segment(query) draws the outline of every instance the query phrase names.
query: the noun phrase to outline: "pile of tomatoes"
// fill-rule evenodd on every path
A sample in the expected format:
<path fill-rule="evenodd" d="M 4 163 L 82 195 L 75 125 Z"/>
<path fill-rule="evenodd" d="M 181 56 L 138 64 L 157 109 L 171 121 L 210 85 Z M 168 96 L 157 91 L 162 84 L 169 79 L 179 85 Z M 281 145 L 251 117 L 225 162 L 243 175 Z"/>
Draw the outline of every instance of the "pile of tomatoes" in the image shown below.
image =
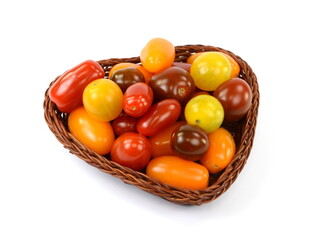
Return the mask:
<path fill-rule="evenodd" d="M 69 131 L 81 142 L 90 149 L 101 155 L 110 154 L 111 160 L 136 171 L 143 171 L 149 176 L 172 186 L 194 189 L 205 189 L 208 185 L 209 175 L 218 173 L 228 166 L 235 154 L 236 148 L 232 135 L 225 129 L 221 127 L 223 122 L 235 122 L 245 116 L 251 104 L 252 94 L 250 87 L 243 79 L 238 78 L 240 68 L 233 58 L 223 53 L 217 52 L 203 52 L 191 55 L 186 63 L 174 62 L 175 56 L 174 46 L 167 40 L 160 38 L 156 38 L 149 41 L 142 50 L 140 56 L 141 64 L 127 63 L 120 63 L 112 67 L 106 79 L 104 70 L 97 62 L 90 60 L 84 62 L 67 71 L 59 77 L 49 90 L 49 96 L 61 112 L 69 113 L 68 122 Z"/>

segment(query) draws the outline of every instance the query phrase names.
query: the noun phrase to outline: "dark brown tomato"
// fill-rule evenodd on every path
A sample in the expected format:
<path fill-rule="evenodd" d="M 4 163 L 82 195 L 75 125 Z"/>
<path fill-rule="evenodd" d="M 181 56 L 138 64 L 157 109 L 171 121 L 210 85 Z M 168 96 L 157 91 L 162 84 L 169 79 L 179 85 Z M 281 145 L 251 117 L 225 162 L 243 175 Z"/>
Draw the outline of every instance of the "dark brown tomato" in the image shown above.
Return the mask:
<path fill-rule="evenodd" d="M 187 100 L 191 97 L 195 90 L 194 82 L 190 74 L 185 70 L 181 68 L 177 67 L 171 67 L 167 69 L 152 77 L 149 84 L 153 91 L 156 100 L 158 101 L 170 98 L 178 100 L 182 104 L 186 103 Z"/>
<path fill-rule="evenodd" d="M 191 64 L 187 63 L 179 62 L 173 62 L 172 66 L 181 68 L 185 70 L 190 73 Z"/>
<path fill-rule="evenodd" d="M 115 71 L 112 75 L 110 79 L 116 83 L 117 83 L 123 92 L 124 93 L 129 86 L 135 83 L 144 82 L 145 82 L 144 76 L 143 75 L 137 68 L 133 67 L 129 67 L 127 68 L 119 69 Z"/>
<path fill-rule="evenodd" d="M 230 122 L 234 122 L 240 120 L 244 116 L 245 116 L 249 109 L 251 105 L 252 101 L 252 92 L 250 87 L 243 79 L 237 78 L 233 78 L 223 83 L 214 91 L 213 96 L 217 98 L 223 106 L 224 112 L 224 121 Z"/>
<path fill-rule="evenodd" d="M 118 117 L 112 122 L 112 126 L 115 134 L 117 135 L 115 136 L 119 136 L 127 132 L 137 132 L 137 128 L 136 127 L 138 120 L 138 118 L 132 117 L 123 112 L 124 113 L 121 113 L 119 117 Z"/>
<path fill-rule="evenodd" d="M 181 158 L 193 161 L 199 160 L 207 151 L 209 148 L 209 139 L 205 131 L 201 128 L 195 125 L 186 124 L 181 126 L 180 126 L 175 129 L 171 136 L 171 148 L 174 153 Z"/>

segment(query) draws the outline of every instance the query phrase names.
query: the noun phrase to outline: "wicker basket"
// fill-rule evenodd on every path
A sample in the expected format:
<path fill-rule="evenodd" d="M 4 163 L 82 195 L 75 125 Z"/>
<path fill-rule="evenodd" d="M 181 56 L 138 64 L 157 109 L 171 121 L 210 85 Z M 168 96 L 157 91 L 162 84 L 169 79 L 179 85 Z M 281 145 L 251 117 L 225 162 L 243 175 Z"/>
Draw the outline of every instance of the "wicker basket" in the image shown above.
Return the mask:
<path fill-rule="evenodd" d="M 138 172 L 122 166 L 110 160 L 109 155 L 102 156 L 90 150 L 82 144 L 68 131 L 67 122 L 68 114 L 62 113 L 58 110 L 54 103 L 48 98 L 48 89 L 45 93 L 44 108 L 44 116 L 49 128 L 60 142 L 71 152 L 89 164 L 115 177 L 120 178 L 123 182 L 134 185 L 139 188 L 150 193 L 154 194 L 167 200 L 178 204 L 199 205 L 209 202 L 215 199 L 225 192 L 234 182 L 244 166 L 250 153 L 252 147 L 256 124 L 259 102 L 259 95 L 257 79 L 250 66 L 243 60 L 231 52 L 217 47 L 198 45 L 175 46 L 176 54 L 175 62 L 185 62 L 191 54 L 204 51 L 216 51 L 223 52 L 231 56 L 239 64 L 241 69 L 240 76 L 250 85 L 253 95 L 252 105 L 246 117 L 239 121 L 233 124 L 224 124 L 223 126 L 233 134 L 236 143 L 237 149 L 235 156 L 228 167 L 219 174 L 210 176 L 209 187 L 203 190 L 192 190 L 174 187 L 161 183 L 149 177 L 142 172 Z M 140 63 L 139 57 L 116 59 L 115 58 L 98 61 L 103 68 L 107 78 L 110 68 L 119 62 L 125 62 Z"/>

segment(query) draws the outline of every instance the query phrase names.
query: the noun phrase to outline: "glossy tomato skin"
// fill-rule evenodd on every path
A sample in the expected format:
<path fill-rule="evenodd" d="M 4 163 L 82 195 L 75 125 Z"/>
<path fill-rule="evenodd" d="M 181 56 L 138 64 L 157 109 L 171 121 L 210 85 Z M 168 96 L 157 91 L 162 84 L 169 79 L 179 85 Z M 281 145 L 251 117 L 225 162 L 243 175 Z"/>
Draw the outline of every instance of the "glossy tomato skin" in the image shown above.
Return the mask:
<path fill-rule="evenodd" d="M 148 139 L 144 136 L 137 133 L 124 133 L 116 139 L 112 147 L 111 152 L 111 157 L 112 161 L 116 162 L 121 165 L 132 169 L 136 171 L 140 171 L 146 167 L 151 157 L 151 147 Z"/>
<path fill-rule="evenodd" d="M 138 64 L 126 62 L 122 62 L 124 63 L 119 63 L 115 65 L 111 68 L 109 72 L 108 77 L 110 79 L 115 71 L 120 70 L 118 69 L 130 68 L 130 67 L 138 69 L 143 75 L 146 82 L 149 82 L 153 74 L 149 72 L 142 66 Z"/>
<path fill-rule="evenodd" d="M 153 105 L 147 113 L 140 118 L 137 124 L 137 128 L 138 132 L 146 136 L 153 136 L 157 134 L 177 121 L 180 115 L 181 109 L 181 105 L 177 100 L 173 99 L 165 99 Z"/>
<path fill-rule="evenodd" d="M 174 47 L 171 42 L 165 39 L 161 38 L 154 38 L 149 41 L 142 50 L 140 55 L 140 59 L 143 67 L 148 71 L 152 73 L 159 72 L 166 68 L 170 67 L 172 64 L 174 60 L 175 56 L 175 51 Z"/>
<path fill-rule="evenodd" d="M 119 136 L 125 133 L 130 132 L 137 132 L 137 128 L 136 127 L 138 120 L 138 118 L 135 118 L 130 116 L 123 112 L 123 113 L 118 116 L 112 123 L 112 125 L 114 132 L 116 136 Z"/>
<path fill-rule="evenodd" d="M 84 107 L 79 107 L 70 113 L 68 120 L 68 126 L 70 131 L 75 137 L 78 140 L 82 143 L 88 148 L 102 155 L 109 153 L 115 138 L 113 130 L 109 122 L 102 122 L 95 119 L 89 116 Z"/>
<path fill-rule="evenodd" d="M 203 129 L 195 125 L 185 124 L 176 128 L 173 132 L 171 136 L 171 148 L 174 153 L 181 158 L 193 161 L 199 160 L 207 151 L 209 147 L 209 139 L 207 135 Z"/>
<path fill-rule="evenodd" d="M 123 93 L 125 92 L 127 88 L 133 84 L 141 82 L 145 82 L 144 76 L 143 75 L 137 68 L 133 67 L 127 67 L 129 68 L 125 68 L 117 70 L 113 73 L 110 79 L 116 83 L 121 89 Z"/>
<path fill-rule="evenodd" d="M 164 99 L 171 98 L 178 100 L 182 104 L 186 102 L 195 91 L 195 85 L 193 80 L 190 74 L 186 70 L 176 67 L 171 67 L 164 70 L 158 74 L 153 76 L 150 81 L 149 85 L 153 90 L 155 97 L 155 99 L 159 101 Z"/>
<path fill-rule="evenodd" d="M 213 174 L 221 171 L 229 165 L 235 154 L 236 148 L 234 140 L 231 134 L 224 128 L 220 128 L 215 131 L 209 134 L 208 135 L 210 141 L 210 145 L 208 150 L 205 154 L 200 160 L 200 163 L 207 168 L 209 172 Z"/>
<path fill-rule="evenodd" d="M 224 109 L 224 120 L 228 122 L 232 122 L 240 120 L 244 116 L 246 115 L 252 103 L 252 92 L 250 87 L 243 79 L 235 78 L 225 82 L 219 86 L 213 94 L 213 96 L 217 98 L 221 103 Z"/>
<path fill-rule="evenodd" d="M 152 158 L 155 158 L 160 156 L 164 156 L 175 155 L 171 148 L 171 137 L 174 130 L 178 127 L 187 123 L 184 121 L 178 121 L 173 124 L 162 131 L 156 135 L 149 138 L 151 144 L 152 154 Z"/>
<path fill-rule="evenodd" d="M 185 115 L 186 121 L 190 124 L 194 124 L 204 129 L 206 133 L 212 132 L 219 128 L 223 122 L 224 116 L 224 112 L 223 108 L 221 104 L 215 97 L 208 95 L 200 95 L 191 99 L 187 104 L 185 108 Z"/>
<path fill-rule="evenodd" d="M 92 60 L 87 60 L 67 71 L 60 76 L 54 84 L 50 87 L 49 92 L 49 97 L 56 105 L 61 112 L 69 113 L 78 107 L 82 105 L 82 95 L 84 90 L 87 85 L 94 80 L 104 77 L 104 71 L 102 67 L 96 62 Z"/>
<path fill-rule="evenodd" d="M 179 62 L 173 62 L 172 65 L 173 67 L 177 67 L 181 68 L 185 70 L 189 73 L 190 73 L 191 64 L 187 63 Z"/>
<path fill-rule="evenodd" d="M 153 92 L 151 88 L 145 83 L 135 83 L 127 88 L 123 98 L 123 110 L 129 115 L 133 117 L 140 117 L 146 113 L 150 108 L 152 104 L 153 100 Z"/>
<path fill-rule="evenodd" d="M 185 160 L 176 156 L 164 156 L 152 159 L 149 163 L 146 170 L 146 174 L 150 177 L 154 178 L 163 183 L 168 184 L 172 186 L 191 189 L 196 190 L 202 190 L 208 187 L 209 173 L 207 169 L 203 166 L 195 162 Z"/>
<path fill-rule="evenodd" d="M 103 121 L 110 121 L 116 118 L 122 112 L 123 98 L 123 94 L 121 90 L 117 84 L 112 81 L 108 79 L 99 79 L 94 81 L 87 85 L 83 93 L 83 104 L 85 108 L 89 115 L 98 120 Z"/>

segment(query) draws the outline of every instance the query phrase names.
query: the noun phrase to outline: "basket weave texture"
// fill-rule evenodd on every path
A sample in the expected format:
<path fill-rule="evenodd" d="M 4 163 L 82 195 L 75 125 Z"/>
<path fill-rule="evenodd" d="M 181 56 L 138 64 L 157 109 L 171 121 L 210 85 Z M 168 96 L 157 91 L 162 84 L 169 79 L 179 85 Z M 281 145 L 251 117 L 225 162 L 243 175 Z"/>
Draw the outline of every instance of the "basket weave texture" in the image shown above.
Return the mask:
<path fill-rule="evenodd" d="M 224 127 L 231 132 L 234 137 L 236 144 L 236 153 L 233 159 L 227 168 L 217 175 L 210 175 L 209 187 L 203 190 L 192 190 L 169 186 L 149 177 L 144 173 L 135 171 L 111 161 L 109 155 L 102 156 L 90 150 L 76 139 L 68 130 L 67 124 L 68 114 L 60 112 L 48 96 L 48 88 L 45 93 L 45 97 L 43 105 L 44 109 L 44 116 L 49 128 L 60 142 L 73 154 L 74 154 L 86 162 L 102 171 L 120 179 L 124 182 L 135 186 L 143 190 L 177 204 L 192 205 L 200 205 L 211 201 L 217 198 L 225 192 L 234 182 L 243 168 L 246 162 L 252 148 L 256 125 L 259 102 L 259 93 L 257 79 L 251 68 L 243 59 L 229 51 L 218 47 L 199 45 L 175 46 L 176 55 L 175 62 L 185 62 L 190 55 L 194 53 L 206 51 L 217 51 L 225 53 L 229 55 L 239 64 L 241 69 L 239 77 L 245 80 L 250 86 L 252 90 L 253 96 L 252 104 L 246 116 L 238 122 L 230 124 L 223 124 Z M 105 78 L 107 78 L 110 70 L 113 66 L 119 63 L 124 62 L 140 63 L 140 57 L 135 57 L 131 58 L 115 58 L 98 61 L 105 71 Z M 57 80 L 58 76 L 50 85 L 50 86 Z"/>

